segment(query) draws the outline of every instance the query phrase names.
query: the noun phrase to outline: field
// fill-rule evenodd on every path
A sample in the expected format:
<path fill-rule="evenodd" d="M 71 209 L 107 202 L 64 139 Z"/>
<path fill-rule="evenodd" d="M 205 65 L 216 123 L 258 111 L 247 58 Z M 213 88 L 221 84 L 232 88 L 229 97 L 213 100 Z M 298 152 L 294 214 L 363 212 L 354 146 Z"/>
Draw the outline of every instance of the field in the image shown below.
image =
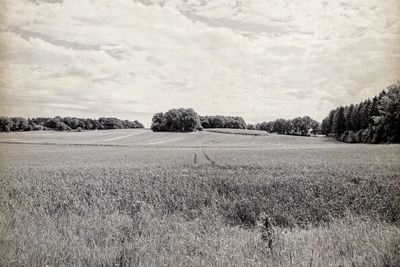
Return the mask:
<path fill-rule="evenodd" d="M 25 132 L 0 134 L 0 266 L 68 266 L 72 265 L 133 266 L 327 266 L 400 266 L 400 145 L 343 144 L 326 137 L 303 137 L 275 135 L 254 135 L 230 134 L 206 131 L 193 133 L 152 133 L 147 129 L 79 132 Z M 261 213 L 268 215 L 272 224 L 267 230 L 262 224 Z"/>

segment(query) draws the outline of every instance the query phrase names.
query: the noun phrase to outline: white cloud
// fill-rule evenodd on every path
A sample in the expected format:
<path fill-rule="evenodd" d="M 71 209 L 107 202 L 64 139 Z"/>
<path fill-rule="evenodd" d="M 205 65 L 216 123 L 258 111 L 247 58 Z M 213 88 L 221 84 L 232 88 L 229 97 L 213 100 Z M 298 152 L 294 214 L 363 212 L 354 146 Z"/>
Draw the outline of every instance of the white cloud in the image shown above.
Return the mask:
<path fill-rule="evenodd" d="M 148 125 L 153 113 L 175 107 L 191 107 L 203 114 L 239 114 L 249 121 L 255 121 L 308 114 L 320 120 L 332 108 L 371 96 L 400 77 L 400 60 L 400 3 L 396 0 L 381 2 L 377 0 L 343 2 L 335 1 L 229 1 L 225 0 L 211 1 L 136 1 L 128 0 L 108 1 L 104 0 L 90 1 L 15 1 L 7 0 L 6 18 L 0 37 L 9 44 L 2 66 L 4 88 L 0 111 L 8 115 L 37 116 L 48 115 L 109 116 L 141 120 Z"/>

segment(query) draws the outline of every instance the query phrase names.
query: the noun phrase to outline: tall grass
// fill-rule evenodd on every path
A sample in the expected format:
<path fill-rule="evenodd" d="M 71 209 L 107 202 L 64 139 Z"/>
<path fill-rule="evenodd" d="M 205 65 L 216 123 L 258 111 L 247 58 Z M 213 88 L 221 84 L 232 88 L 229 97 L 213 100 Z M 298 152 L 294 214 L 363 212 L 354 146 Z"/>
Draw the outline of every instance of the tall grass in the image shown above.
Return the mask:
<path fill-rule="evenodd" d="M 56 266 L 60 265 L 123 266 L 127 265 L 156 266 L 164 265 L 217 266 L 235 265 L 248 266 L 396 266 L 400 264 L 399 191 L 398 152 L 387 148 L 365 147 L 356 152 L 349 149 L 344 154 L 337 149 L 268 151 L 254 150 L 206 150 L 206 154 L 215 164 L 199 156 L 195 165 L 192 154 L 203 155 L 200 149 L 168 149 L 93 147 L 39 147 L 25 151 L 24 146 L 3 146 L 7 151 L 7 157 L 2 158 L 0 173 L 0 254 L 0 265 L 9 266 Z M 269 215 L 273 224 L 271 250 L 261 237 L 261 230 L 257 225 L 261 211 Z M 368 153 L 358 155 L 365 148 Z"/>

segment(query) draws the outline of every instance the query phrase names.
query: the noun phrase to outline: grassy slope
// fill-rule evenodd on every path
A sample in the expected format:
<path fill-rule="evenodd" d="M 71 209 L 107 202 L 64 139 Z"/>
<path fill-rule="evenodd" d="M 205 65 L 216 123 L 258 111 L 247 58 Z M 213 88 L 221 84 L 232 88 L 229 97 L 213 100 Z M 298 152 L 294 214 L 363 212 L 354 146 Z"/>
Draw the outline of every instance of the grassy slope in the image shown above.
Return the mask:
<path fill-rule="evenodd" d="M 284 266 L 297 265 L 330 266 L 378 266 L 399 264 L 400 233 L 398 208 L 400 203 L 399 168 L 400 146 L 349 145 L 326 142 L 322 139 L 280 136 L 256 137 L 226 135 L 228 148 L 198 147 L 212 140 L 219 140 L 219 146 L 225 145 L 218 137 L 224 134 L 202 133 L 198 142 L 193 135 L 153 135 L 153 142 L 164 141 L 160 138 L 178 138 L 165 147 L 119 147 L 57 146 L 0 144 L 0 194 L 1 198 L 0 245 L 0 265 L 83 265 L 115 264 L 158 265 L 264 265 Z M 261 239 L 260 229 L 257 225 L 258 215 L 261 211 L 268 213 L 274 224 L 272 236 L 273 246 L 271 251 Z M 107 141 L 121 144 L 137 143 L 141 140 L 151 141 L 149 132 L 146 136 L 138 135 Z M 108 131 L 108 139 L 126 136 L 131 132 Z M 233 148 L 249 141 L 245 138 L 252 138 L 247 148 Z M 190 145 L 190 139 L 195 147 L 180 147 Z"/>
<path fill-rule="evenodd" d="M 0 133 L 0 143 L 10 142 L 15 143 L 21 142 L 30 143 L 75 144 L 106 145 L 143 146 L 182 146 L 197 147 L 201 146 L 212 147 L 263 147 L 267 148 L 279 146 L 298 146 L 333 145 L 337 146 L 339 143 L 330 138 L 309 138 L 292 136 L 278 135 L 273 134 L 268 136 L 267 132 L 260 132 L 265 135 L 256 136 L 247 134 L 260 131 L 241 130 L 229 129 L 219 129 L 220 132 L 225 131 L 234 133 L 238 132 L 246 134 L 227 134 L 217 133 L 212 129 L 200 132 L 182 133 L 159 132 L 155 133 L 147 129 L 128 129 L 124 130 L 109 130 L 97 131 L 75 132 L 56 132 L 52 131 Z"/>
<path fill-rule="evenodd" d="M 265 131 L 254 130 L 240 129 L 219 128 L 206 128 L 208 129 L 204 129 L 204 131 L 216 133 L 231 134 L 242 135 L 261 136 L 268 136 L 269 134 Z"/>

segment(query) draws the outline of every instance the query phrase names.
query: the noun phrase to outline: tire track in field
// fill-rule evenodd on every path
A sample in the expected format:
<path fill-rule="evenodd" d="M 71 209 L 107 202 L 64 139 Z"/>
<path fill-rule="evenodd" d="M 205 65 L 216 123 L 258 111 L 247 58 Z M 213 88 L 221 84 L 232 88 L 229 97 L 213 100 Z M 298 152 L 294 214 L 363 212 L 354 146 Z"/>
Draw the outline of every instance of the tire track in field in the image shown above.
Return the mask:
<path fill-rule="evenodd" d="M 202 151 L 206 159 L 214 166 L 216 165 L 216 162 L 212 160 L 206 152 L 205 153 L 204 147 L 202 147 Z"/>

